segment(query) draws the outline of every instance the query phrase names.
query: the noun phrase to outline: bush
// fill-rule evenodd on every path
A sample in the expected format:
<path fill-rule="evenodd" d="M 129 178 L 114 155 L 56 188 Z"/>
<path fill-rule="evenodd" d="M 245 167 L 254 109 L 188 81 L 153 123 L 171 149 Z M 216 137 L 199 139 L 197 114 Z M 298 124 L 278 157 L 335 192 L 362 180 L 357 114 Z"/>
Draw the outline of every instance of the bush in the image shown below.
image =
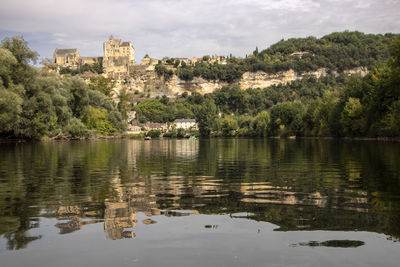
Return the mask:
<path fill-rule="evenodd" d="M 91 129 L 96 130 L 100 135 L 109 136 L 117 133 L 118 131 L 117 130 L 107 118 L 107 112 L 105 109 L 101 108 L 95 108 L 91 106 L 90 106 L 87 112 L 83 117 L 83 121 L 88 128 Z"/>
<path fill-rule="evenodd" d="M 152 138 L 157 138 L 161 135 L 161 131 L 159 130 L 151 130 L 147 132 L 146 135 L 147 136 L 151 137 Z"/>
<path fill-rule="evenodd" d="M 65 126 L 64 132 L 73 138 L 77 138 L 88 137 L 89 135 L 89 131 L 85 125 L 80 120 L 76 118 L 72 118 L 66 127 Z"/>

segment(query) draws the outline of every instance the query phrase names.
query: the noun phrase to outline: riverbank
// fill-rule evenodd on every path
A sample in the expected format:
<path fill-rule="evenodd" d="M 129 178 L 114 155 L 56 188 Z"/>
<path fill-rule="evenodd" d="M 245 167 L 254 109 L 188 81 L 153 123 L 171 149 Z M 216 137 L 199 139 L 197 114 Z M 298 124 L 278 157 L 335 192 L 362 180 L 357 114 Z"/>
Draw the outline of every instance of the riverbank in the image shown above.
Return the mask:
<path fill-rule="evenodd" d="M 212 136 L 208 137 L 198 137 L 205 139 L 285 139 L 289 139 L 293 140 L 297 139 L 312 140 L 332 140 L 355 141 L 373 141 L 396 142 L 400 142 L 400 137 L 318 137 L 306 136 L 298 137 L 294 136 L 284 137 L 277 136 L 261 137 L 237 137 Z M 145 135 L 143 132 L 138 134 L 124 134 L 112 136 L 102 136 L 80 137 L 71 137 L 53 138 L 45 137 L 38 139 L 30 139 L 4 138 L 0 138 L 0 143 L 11 142 L 20 143 L 33 141 L 40 142 L 65 141 L 78 141 L 105 140 L 128 139 L 144 139 Z M 165 137 L 161 136 L 153 139 L 186 139 L 188 138 Z"/>

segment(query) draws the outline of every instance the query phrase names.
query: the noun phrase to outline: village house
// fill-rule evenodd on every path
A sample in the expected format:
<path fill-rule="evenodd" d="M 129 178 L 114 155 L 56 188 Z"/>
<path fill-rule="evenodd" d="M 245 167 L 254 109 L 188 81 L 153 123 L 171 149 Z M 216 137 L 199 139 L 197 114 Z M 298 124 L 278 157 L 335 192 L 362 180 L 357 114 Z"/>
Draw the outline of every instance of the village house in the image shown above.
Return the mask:
<path fill-rule="evenodd" d="M 195 119 L 177 119 L 173 122 L 176 129 L 181 128 L 185 129 L 186 130 L 190 129 L 195 130 L 197 130 L 198 129 L 197 124 Z"/>

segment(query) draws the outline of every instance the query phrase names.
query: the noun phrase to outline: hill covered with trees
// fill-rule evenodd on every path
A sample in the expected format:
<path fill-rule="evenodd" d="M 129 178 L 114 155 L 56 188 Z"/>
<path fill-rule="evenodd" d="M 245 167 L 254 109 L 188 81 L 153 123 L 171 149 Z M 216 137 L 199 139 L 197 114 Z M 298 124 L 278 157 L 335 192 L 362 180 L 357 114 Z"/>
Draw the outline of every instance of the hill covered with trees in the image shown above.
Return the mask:
<path fill-rule="evenodd" d="M 232 82 L 241 78 L 243 73 L 249 71 L 251 72 L 262 71 L 269 73 L 276 73 L 292 69 L 298 73 L 303 73 L 317 70 L 324 67 L 328 72 L 341 72 L 359 67 L 365 67 L 371 70 L 374 67 L 379 63 L 387 60 L 390 54 L 388 47 L 396 35 L 392 34 L 366 34 L 359 32 L 346 32 L 333 33 L 320 38 L 313 37 L 301 38 L 294 38 L 287 40 L 282 40 L 266 49 L 259 52 L 258 48 L 250 55 L 245 58 L 236 58 L 232 56 L 228 56 L 226 64 L 211 64 L 201 61 L 191 65 L 184 64 L 180 64 L 174 61 L 170 61 L 170 65 L 179 66 L 176 71 L 177 75 L 184 80 L 191 80 L 195 77 L 201 77 L 207 80 L 218 80 L 228 82 Z M 160 65 L 159 70 L 164 70 Z"/>

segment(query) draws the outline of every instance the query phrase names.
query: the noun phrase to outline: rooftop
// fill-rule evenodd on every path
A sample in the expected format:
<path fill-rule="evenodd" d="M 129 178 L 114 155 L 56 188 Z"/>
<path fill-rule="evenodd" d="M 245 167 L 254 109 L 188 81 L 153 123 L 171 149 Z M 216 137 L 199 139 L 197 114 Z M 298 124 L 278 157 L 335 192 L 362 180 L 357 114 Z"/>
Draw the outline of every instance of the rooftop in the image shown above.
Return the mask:
<path fill-rule="evenodd" d="M 194 119 L 178 119 L 174 120 L 174 123 L 177 123 L 190 122 L 196 123 L 196 120 Z"/>
<path fill-rule="evenodd" d="M 124 47 L 128 47 L 132 44 L 129 42 L 122 42 L 121 46 Z"/>
<path fill-rule="evenodd" d="M 72 49 L 56 49 L 55 54 L 60 55 L 72 54 L 76 54 L 78 53 L 78 49 L 76 48 Z"/>

